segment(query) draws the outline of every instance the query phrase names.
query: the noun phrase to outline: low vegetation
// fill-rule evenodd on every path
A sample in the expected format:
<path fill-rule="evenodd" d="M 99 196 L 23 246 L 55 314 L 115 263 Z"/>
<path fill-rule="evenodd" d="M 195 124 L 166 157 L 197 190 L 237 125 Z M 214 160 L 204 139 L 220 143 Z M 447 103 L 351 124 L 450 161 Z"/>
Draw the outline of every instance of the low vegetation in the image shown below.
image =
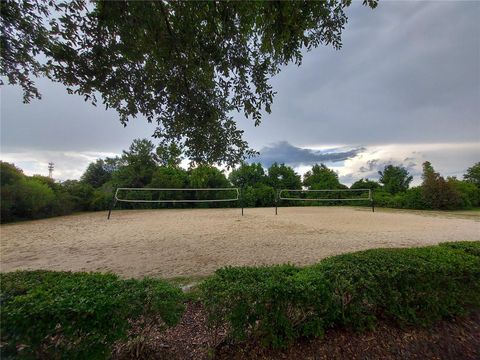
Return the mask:
<path fill-rule="evenodd" d="M 179 320 L 183 310 L 183 295 L 180 289 L 162 280 L 146 278 L 142 280 L 122 280 L 112 274 L 35 271 L 24 271 L 1 274 L 1 348 L 2 358 L 54 358 L 103 359 L 108 357 L 113 343 L 126 337 L 130 321 L 146 318 L 159 318 L 159 326 L 172 326 Z"/>
<path fill-rule="evenodd" d="M 195 298 L 202 301 L 213 325 L 227 326 L 231 338 L 235 340 L 253 338 L 268 346 L 285 347 L 301 336 L 319 337 L 328 329 L 345 327 L 360 330 L 373 327 L 379 319 L 401 325 L 411 324 L 425 326 L 440 318 L 447 318 L 480 308 L 480 241 L 449 243 L 420 248 L 402 249 L 376 249 L 328 258 L 313 266 L 301 267 L 286 265 L 263 267 L 229 267 L 221 269 L 203 281 L 195 291 Z M 123 280 L 111 274 L 34 271 L 1 274 L 1 350 L 3 358 L 104 358 L 109 355 L 114 341 L 125 340 L 128 330 L 134 321 L 140 319 L 158 319 L 158 326 L 172 326 L 181 318 L 185 301 L 192 301 L 193 296 L 185 297 L 179 288 L 159 279 Z"/>
<path fill-rule="evenodd" d="M 378 249 L 337 256 L 326 259 L 315 265 L 301 268 L 290 265 L 251 268 L 243 267 L 233 267 L 221 269 L 201 285 L 202 297 L 214 323 L 220 324 L 228 322 L 232 338 L 241 339 L 254 336 L 267 345 L 282 347 L 303 336 L 321 336 L 327 329 L 345 326 L 360 330 L 374 326 L 379 318 L 399 324 L 427 325 L 440 318 L 462 314 L 472 307 L 480 307 L 480 242 L 460 243 L 450 243 L 422 248 L 400 249 Z"/>

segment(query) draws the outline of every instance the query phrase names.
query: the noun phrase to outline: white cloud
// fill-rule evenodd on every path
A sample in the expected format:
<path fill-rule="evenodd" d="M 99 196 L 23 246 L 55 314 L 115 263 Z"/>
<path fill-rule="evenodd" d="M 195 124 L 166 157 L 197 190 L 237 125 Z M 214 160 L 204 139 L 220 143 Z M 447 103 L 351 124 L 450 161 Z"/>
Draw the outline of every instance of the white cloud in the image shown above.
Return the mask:
<path fill-rule="evenodd" d="M 48 173 L 48 163 L 52 162 L 56 165 L 53 174 L 54 179 L 62 181 L 69 179 L 78 179 L 83 174 L 89 163 L 94 161 L 99 158 L 108 157 L 119 155 L 114 153 L 90 152 L 69 152 L 47 151 L 27 151 L 23 152 L 9 152 L 0 154 L 2 161 L 13 163 L 18 167 L 22 169 L 26 175 L 33 175 L 37 174 L 46 176 Z"/>
<path fill-rule="evenodd" d="M 473 143 L 451 143 L 419 144 L 390 144 L 371 146 L 367 146 L 364 151 L 349 159 L 344 162 L 343 166 L 335 168 L 338 171 L 341 181 L 350 184 L 355 181 L 367 177 L 373 179 L 378 178 L 378 170 L 382 170 L 386 164 L 402 165 L 408 168 L 409 171 L 414 177 L 413 185 L 419 184 L 421 181 L 422 164 L 426 161 L 430 161 L 436 170 L 443 176 L 456 176 L 461 179 L 467 168 L 480 160 L 480 143 L 471 142 Z"/>
<path fill-rule="evenodd" d="M 461 179 L 467 168 L 480 160 L 480 143 L 438 143 L 434 144 L 389 144 L 368 146 L 349 159 L 339 162 L 326 162 L 327 165 L 338 173 L 342 183 L 349 185 L 362 178 L 378 179 L 378 170 L 382 170 L 385 165 L 390 164 L 405 166 L 414 177 L 413 185 L 419 184 L 421 180 L 422 163 L 428 160 L 442 176 L 456 176 Z M 1 157 L 2 161 L 13 163 L 28 175 L 38 174 L 43 175 L 48 175 L 48 162 L 55 162 L 54 178 L 61 181 L 69 179 L 78 179 L 82 175 L 89 163 L 99 158 L 120 156 L 116 153 L 35 151 L 36 152 L 18 152 L 2 153 Z M 302 175 L 311 168 L 313 164 L 294 167 L 295 171 Z M 312 145 L 313 149 L 332 150 L 332 145 Z M 183 168 L 188 168 L 189 162 L 187 158 L 181 162 Z M 278 162 L 284 162 L 279 157 Z M 349 148 L 340 148 L 344 150 Z"/>

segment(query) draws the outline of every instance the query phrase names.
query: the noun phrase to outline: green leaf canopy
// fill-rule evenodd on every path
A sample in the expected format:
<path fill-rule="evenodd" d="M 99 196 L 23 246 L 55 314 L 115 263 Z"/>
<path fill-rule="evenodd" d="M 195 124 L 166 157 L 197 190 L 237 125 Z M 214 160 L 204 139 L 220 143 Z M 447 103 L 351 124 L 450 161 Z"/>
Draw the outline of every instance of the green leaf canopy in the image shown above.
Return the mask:
<path fill-rule="evenodd" d="M 242 113 L 259 125 L 263 111 L 269 112 L 275 94 L 268 80 L 278 73 L 282 66 L 292 62 L 300 66 L 303 50 L 309 50 L 320 45 L 331 45 L 337 49 L 341 47 L 341 34 L 347 21 L 344 9 L 351 4 L 351 0 L 305 1 L 115 1 L 98 1 L 90 3 L 86 0 L 37 2 L 33 0 L 16 1 L 8 0 L 1 3 L 1 50 L 2 60 L 0 74 L 6 76 L 9 83 L 22 85 L 25 102 L 40 95 L 31 77 L 44 75 L 67 86 L 69 92 L 79 94 L 96 104 L 98 95 L 106 107 L 115 108 L 124 126 L 132 118 L 141 115 L 158 124 L 154 135 L 166 143 L 176 143 L 184 146 L 186 156 L 196 163 L 225 163 L 228 167 L 236 164 L 243 158 L 253 154 L 232 116 L 236 112 Z M 377 0 L 365 0 L 364 4 L 374 8 L 377 4 Z"/>

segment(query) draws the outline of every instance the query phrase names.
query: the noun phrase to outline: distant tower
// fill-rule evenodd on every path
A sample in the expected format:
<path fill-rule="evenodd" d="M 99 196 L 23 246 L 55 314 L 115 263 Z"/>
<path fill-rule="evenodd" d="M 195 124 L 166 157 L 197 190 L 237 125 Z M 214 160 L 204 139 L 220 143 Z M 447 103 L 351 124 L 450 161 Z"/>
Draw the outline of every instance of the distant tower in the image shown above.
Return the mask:
<path fill-rule="evenodd" d="M 52 176 L 54 168 L 54 163 L 50 162 L 48 163 L 49 177 L 52 178 Z"/>

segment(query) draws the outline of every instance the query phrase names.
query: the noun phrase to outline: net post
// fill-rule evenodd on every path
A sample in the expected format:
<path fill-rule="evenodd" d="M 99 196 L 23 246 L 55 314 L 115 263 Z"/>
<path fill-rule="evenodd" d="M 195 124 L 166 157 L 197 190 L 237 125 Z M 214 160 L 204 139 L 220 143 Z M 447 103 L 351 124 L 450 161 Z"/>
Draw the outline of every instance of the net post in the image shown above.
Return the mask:
<path fill-rule="evenodd" d="M 279 193 L 277 188 L 275 195 L 275 215 L 278 215 L 278 207 Z"/>
<path fill-rule="evenodd" d="M 244 216 L 244 210 L 243 193 L 243 187 L 240 187 L 240 197 L 241 211 L 241 215 Z"/>
<path fill-rule="evenodd" d="M 117 201 L 116 200 L 116 196 L 117 188 L 114 193 L 114 196 L 111 202 L 110 203 L 109 210 L 107 218 L 107 220 L 109 220 L 111 215 L 112 210 L 115 206 Z"/>
<path fill-rule="evenodd" d="M 375 212 L 374 200 L 373 195 L 373 191 L 375 190 L 371 189 L 370 190 L 370 196 L 371 202 L 372 212 Z"/>

